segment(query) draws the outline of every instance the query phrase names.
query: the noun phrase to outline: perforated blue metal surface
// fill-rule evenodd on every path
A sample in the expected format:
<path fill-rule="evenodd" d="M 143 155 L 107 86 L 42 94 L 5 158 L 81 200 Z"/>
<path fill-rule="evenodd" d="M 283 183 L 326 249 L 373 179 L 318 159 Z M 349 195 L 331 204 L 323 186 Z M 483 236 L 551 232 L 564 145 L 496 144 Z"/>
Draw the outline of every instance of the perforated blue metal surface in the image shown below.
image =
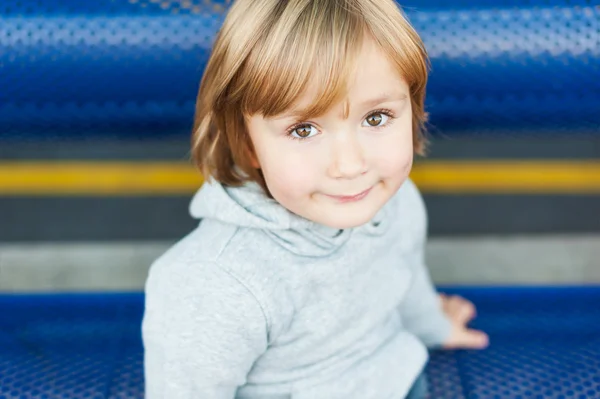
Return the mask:
<path fill-rule="evenodd" d="M 77 0 L 3 0 L 0 8 L 0 137 L 48 139 L 94 135 L 144 138 L 152 136 L 189 135 L 196 91 L 212 41 L 230 1 L 118 0 L 81 1 Z M 424 40 L 430 53 L 433 67 L 427 101 L 435 133 L 470 132 L 600 132 L 600 5 L 588 0 L 498 0 L 490 1 L 408 0 L 401 3 Z"/>
<path fill-rule="evenodd" d="M 480 315 L 474 325 L 490 333 L 492 344 L 486 351 L 433 352 L 428 371 L 432 399 L 561 398 L 594 399 L 600 397 L 600 287 L 590 288 L 505 288 L 444 290 L 449 293 L 459 293 L 477 303 Z M 50 398 L 77 399 L 98 398 L 143 398 L 143 354 L 140 333 L 140 326 L 143 309 L 143 296 L 139 293 L 114 295 L 0 296 L 0 399 L 29 398 L 33 399 Z"/>

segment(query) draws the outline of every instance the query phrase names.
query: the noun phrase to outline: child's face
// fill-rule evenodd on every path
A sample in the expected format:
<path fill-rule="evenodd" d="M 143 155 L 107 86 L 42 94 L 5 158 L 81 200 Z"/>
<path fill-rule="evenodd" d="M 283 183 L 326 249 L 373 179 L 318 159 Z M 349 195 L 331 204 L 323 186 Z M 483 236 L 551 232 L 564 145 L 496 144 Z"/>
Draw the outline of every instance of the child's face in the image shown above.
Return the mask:
<path fill-rule="evenodd" d="M 408 87 L 385 55 L 373 41 L 366 40 L 357 65 L 356 74 L 350 82 L 347 100 L 335 105 L 325 114 L 320 117 L 305 121 L 294 120 L 293 111 L 267 119 L 258 114 L 248 118 L 248 128 L 256 153 L 257 161 L 263 173 L 268 187 L 275 200 L 294 213 L 313 221 L 327 226 L 341 229 L 354 227 L 367 223 L 395 193 L 409 174 L 413 159 L 412 126 L 412 113 Z M 315 89 L 307 91 L 295 108 L 303 109 L 314 97 Z M 344 111 L 349 104 L 349 113 L 344 118 Z"/>

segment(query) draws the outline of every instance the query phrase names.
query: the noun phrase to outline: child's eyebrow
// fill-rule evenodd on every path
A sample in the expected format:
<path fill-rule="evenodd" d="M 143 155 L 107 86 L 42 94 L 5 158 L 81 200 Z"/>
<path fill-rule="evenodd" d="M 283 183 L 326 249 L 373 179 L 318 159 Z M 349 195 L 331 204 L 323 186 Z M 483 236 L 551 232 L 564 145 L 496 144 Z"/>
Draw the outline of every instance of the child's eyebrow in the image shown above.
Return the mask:
<path fill-rule="evenodd" d="M 379 104 L 388 102 L 405 100 L 408 96 L 404 93 L 400 92 L 390 92 L 388 93 L 384 93 L 375 98 L 365 100 L 359 103 L 361 108 L 371 108 Z M 350 102 L 346 101 L 343 107 L 342 118 L 346 120 L 349 116 L 350 110 Z"/>
<path fill-rule="evenodd" d="M 397 92 L 395 93 L 385 93 L 375 98 L 366 100 L 360 103 L 361 106 L 365 108 L 369 108 L 382 103 L 396 101 L 404 100 L 408 97 L 405 93 Z"/>

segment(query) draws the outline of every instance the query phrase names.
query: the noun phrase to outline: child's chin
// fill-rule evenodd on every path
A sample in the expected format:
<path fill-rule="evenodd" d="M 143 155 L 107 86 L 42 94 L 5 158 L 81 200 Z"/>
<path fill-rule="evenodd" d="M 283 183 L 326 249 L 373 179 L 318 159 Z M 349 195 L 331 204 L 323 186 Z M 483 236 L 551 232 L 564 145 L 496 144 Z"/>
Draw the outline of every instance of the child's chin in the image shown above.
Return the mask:
<path fill-rule="evenodd" d="M 354 212 L 347 212 L 331 213 L 326 216 L 324 220 L 318 221 L 319 223 L 332 228 L 341 229 L 349 229 L 362 226 L 371 221 L 376 212 L 370 212 L 364 208 Z"/>

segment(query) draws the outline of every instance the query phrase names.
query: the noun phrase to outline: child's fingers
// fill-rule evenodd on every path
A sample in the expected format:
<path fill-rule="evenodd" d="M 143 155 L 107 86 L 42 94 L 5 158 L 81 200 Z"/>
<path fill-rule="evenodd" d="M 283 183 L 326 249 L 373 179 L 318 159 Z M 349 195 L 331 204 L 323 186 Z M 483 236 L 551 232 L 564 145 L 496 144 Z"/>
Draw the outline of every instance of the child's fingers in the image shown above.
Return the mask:
<path fill-rule="evenodd" d="M 474 304 L 467 300 L 463 298 L 459 298 L 456 305 L 457 307 L 457 317 L 466 323 L 472 320 L 476 315 L 476 310 Z"/>
<path fill-rule="evenodd" d="M 452 296 L 450 297 L 441 297 L 443 307 L 445 312 L 453 319 L 457 321 L 465 324 L 472 320 L 476 315 L 476 309 L 474 305 L 469 301 L 459 296 Z"/>
<path fill-rule="evenodd" d="M 454 335 L 452 340 L 444 346 L 448 349 L 482 349 L 486 348 L 489 344 L 489 339 L 488 335 L 483 332 L 478 330 L 469 329 L 465 329 Z"/>
<path fill-rule="evenodd" d="M 486 348 L 489 344 L 489 339 L 488 335 L 483 332 L 478 330 L 469 329 L 465 331 L 463 343 L 463 348 L 468 349 L 482 349 Z"/>

